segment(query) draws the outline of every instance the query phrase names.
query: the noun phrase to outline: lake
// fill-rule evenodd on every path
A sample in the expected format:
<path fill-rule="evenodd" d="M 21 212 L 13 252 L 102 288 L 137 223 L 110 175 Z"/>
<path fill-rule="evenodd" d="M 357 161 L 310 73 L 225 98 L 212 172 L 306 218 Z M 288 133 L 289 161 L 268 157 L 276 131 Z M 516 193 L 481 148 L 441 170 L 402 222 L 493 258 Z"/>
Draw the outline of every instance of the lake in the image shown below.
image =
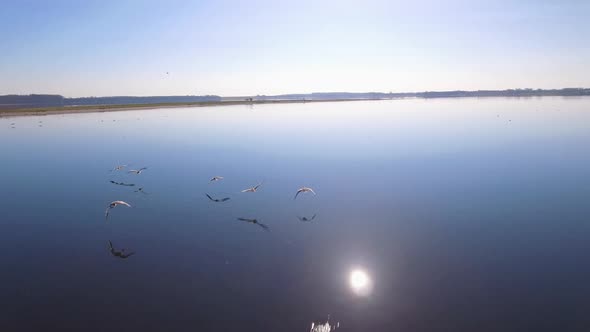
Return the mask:
<path fill-rule="evenodd" d="M 309 331 L 312 322 L 339 325 L 338 331 L 588 331 L 590 323 L 590 98 L 536 98 L 424 99 L 183 108 L 5 118 L 0 118 L 0 198 L 2 209 L 0 220 L 0 331 L 60 330 L 106 331 Z M 105 219 L 105 209 L 114 200 L 127 201 L 132 207 L 116 206 Z M 303 193 L 294 199 L 298 187 L 311 186 L 317 194 Z M 240 192 L 261 182 L 258 192 Z M 127 171 L 147 167 L 140 175 Z M 116 165 L 128 165 L 122 170 L 112 170 Z M 222 180 L 209 182 L 213 176 L 223 176 Z"/>

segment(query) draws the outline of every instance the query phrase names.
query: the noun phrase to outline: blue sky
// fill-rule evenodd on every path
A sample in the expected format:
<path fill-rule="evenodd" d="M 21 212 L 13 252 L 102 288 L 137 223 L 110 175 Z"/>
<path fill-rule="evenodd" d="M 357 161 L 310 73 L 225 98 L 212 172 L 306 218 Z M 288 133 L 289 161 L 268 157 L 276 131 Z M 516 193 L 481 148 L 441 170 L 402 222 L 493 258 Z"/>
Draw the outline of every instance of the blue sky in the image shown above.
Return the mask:
<path fill-rule="evenodd" d="M 318 91 L 408 91 L 474 89 L 590 87 L 590 1 L 401 1 L 225 1 L 135 1 L 129 0 L 95 1 L 55 0 L 51 1 L 3 0 L 0 4 L 0 94 L 17 93 L 56 93 L 68 96 L 212 94 L 235 95 L 298 93 Z"/>

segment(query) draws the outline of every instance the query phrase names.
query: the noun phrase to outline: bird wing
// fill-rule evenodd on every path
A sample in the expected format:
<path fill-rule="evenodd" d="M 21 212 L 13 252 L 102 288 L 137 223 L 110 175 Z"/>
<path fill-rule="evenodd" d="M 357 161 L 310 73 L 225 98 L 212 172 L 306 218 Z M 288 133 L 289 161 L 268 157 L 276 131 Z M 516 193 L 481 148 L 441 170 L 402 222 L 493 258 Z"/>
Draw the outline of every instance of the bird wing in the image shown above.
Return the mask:
<path fill-rule="evenodd" d="M 206 195 L 211 201 L 215 201 L 210 195 L 206 194 Z"/>
<path fill-rule="evenodd" d="M 224 202 L 230 200 L 230 198 L 228 197 L 224 197 L 226 198 L 221 199 L 221 202 Z"/>
<path fill-rule="evenodd" d="M 241 221 L 252 222 L 253 220 L 252 219 L 242 218 L 236 218 Z"/>
<path fill-rule="evenodd" d="M 256 224 L 263 228 L 264 230 L 269 231 L 269 227 L 267 225 L 260 223 L 257 222 Z"/>
<path fill-rule="evenodd" d="M 240 192 L 244 192 L 243 193 L 245 192 L 249 192 L 253 191 L 253 188 L 247 188 L 249 189 L 245 189 Z"/>
<path fill-rule="evenodd" d="M 296 192 L 296 193 L 294 197 L 294 201 L 296 199 L 299 194 L 304 190 L 300 189 Z"/>
<path fill-rule="evenodd" d="M 308 188 L 310 192 L 312 192 L 315 196 L 316 194 L 312 188 Z"/>
<path fill-rule="evenodd" d="M 135 252 L 131 252 L 127 254 L 121 254 L 120 257 L 123 258 L 127 258 L 135 254 Z"/>
<path fill-rule="evenodd" d="M 111 208 L 110 205 L 109 205 L 106 210 L 105 213 L 105 218 L 108 218 L 109 214 Z"/>

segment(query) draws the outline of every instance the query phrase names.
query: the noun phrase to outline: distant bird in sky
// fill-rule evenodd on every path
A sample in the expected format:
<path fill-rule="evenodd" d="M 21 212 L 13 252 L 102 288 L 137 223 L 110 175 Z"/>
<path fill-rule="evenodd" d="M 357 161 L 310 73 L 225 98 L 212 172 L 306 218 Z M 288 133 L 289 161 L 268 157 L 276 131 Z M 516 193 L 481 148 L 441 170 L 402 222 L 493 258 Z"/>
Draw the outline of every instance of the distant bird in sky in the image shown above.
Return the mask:
<path fill-rule="evenodd" d="M 167 75 L 169 75 L 169 72 L 166 72 Z"/>
<path fill-rule="evenodd" d="M 303 187 L 299 189 L 298 189 L 294 197 L 294 201 L 300 193 L 304 193 L 309 192 L 313 193 L 313 195 L 317 195 L 316 194 L 312 188 L 307 187 Z"/>
<path fill-rule="evenodd" d="M 213 182 L 218 181 L 224 179 L 223 177 L 219 176 L 215 176 L 211 178 L 209 182 Z"/>
<path fill-rule="evenodd" d="M 298 219 L 303 222 L 308 222 L 314 220 L 317 214 L 315 214 L 310 218 L 297 216 Z"/>
<path fill-rule="evenodd" d="M 147 169 L 147 167 L 142 167 L 144 168 L 140 168 L 139 170 L 131 170 L 127 172 L 129 173 L 133 173 L 137 175 L 141 174 L 142 172 L 143 171 Z"/>
<path fill-rule="evenodd" d="M 269 227 L 266 225 L 261 223 L 256 219 L 241 218 L 237 218 L 238 220 L 243 221 L 250 223 L 255 224 L 259 226 L 264 229 L 264 230 L 269 231 Z"/>
<path fill-rule="evenodd" d="M 112 209 L 119 205 L 124 205 L 128 207 L 131 207 L 131 205 L 123 201 L 114 201 L 110 203 L 105 212 L 105 218 L 108 218 L 111 208 Z"/>
<path fill-rule="evenodd" d="M 241 192 L 256 192 L 258 189 L 262 184 L 262 182 L 257 185 L 253 187 L 246 189 L 242 190 Z"/>
<path fill-rule="evenodd" d="M 208 194 L 205 195 L 209 198 L 208 199 L 214 202 L 225 202 L 229 200 L 231 199 L 228 197 L 227 197 L 220 199 L 215 199 L 213 198 Z"/>
<path fill-rule="evenodd" d="M 109 250 L 113 256 L 125 259 L 135 254 L 135 252 L 125 253 L 125 249 L 120 249 L 122 250 L 118 251 L 113 247 L 113 245 L 111 241 L 109 241 Z"/>

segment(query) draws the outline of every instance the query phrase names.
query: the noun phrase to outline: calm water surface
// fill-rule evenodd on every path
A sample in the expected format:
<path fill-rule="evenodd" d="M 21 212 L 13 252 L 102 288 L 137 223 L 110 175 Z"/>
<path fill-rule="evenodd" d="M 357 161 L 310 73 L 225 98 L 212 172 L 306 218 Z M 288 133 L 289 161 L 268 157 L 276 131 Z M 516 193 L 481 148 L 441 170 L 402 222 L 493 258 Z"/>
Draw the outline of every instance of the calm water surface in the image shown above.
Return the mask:
<path fill-rule="evenodd" d="M 115 331 L 309 331 L 310 322 L 340 322 L 340 331 L 589 331 L 590 320 L 590 98 L 488 99 L 389 100 L 385 101 L 213 107 L 8 118 L 0 118 L 0 250 L 0 331 L 60 330 Z M 118 164 L 149 168 L 140 175 L 109 171 Z M 114 208 L 107 222 L 104 216 L 106 206 L 113 200 L 127 200 L 133 207 Z M 125 260 L 110 254 L 109 243 L 136 253 Z M 362 270 L 367 278 L 352 288 L 350 278 L 353 270 Z M 318 194 L 292 198 L 300 186 L 311 186 Z M 239 193 L 263 180 L 257 193 Z M 266 228 L 237 218 L 257 219 Z M 224 176 L 223 181 L 208 183 L 214 175 Z M 209 201 L 206 194 L 215 199 L 231 198 L 224 202 Z"/>

